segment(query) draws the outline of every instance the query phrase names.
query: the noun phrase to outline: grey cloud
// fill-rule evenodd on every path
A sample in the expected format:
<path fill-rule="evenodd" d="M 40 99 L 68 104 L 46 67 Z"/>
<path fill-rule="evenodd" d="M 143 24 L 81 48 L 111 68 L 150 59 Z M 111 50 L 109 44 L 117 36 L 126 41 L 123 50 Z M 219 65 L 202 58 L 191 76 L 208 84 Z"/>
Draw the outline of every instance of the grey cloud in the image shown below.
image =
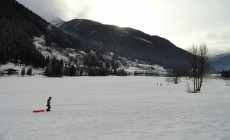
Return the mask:
<path fill-rule="evenodd" d="M 75 14 L 75 17 L 82 18 L 87 18 L 88 17 L 91 10 L 91 8 L 87 5 L 83 5 L 81 10 Z"/>
<path fill-rule="evenodd" d="M 230 41 L 229 43 L 230 35 L 230 26 L 226 25 L 227 26 L 223 26 L 219 28 L 209 32 L 208 34 L 207 32 L 206 39 L 210 42 L 215 46 L 217 47 L 215 48 L 222 48 L 220 49 L 230 50 Z"/>
<path fill-rule="evenodd" d="M 73 0 L 16 0 L 20 3 L 24 5 L 31 10 L 37 14 L 43 17 L 48 17 L 52 15 L 53 16 L 59 17 L 63 19 L 64 20 L 71 20 L 71 18 L 87 18 L 90 11 L 90 7 L 87 2 L 87 0 L 77 0 L 79 1 Z M 71 6 L 71 10 L 70 8 Z"/>
<path fill-rule="evenodd" d="M 220 40 L 230 39 L 230 30 L 228 31 L 221 32 L 209 33 L 207 36 L 207 38 L 210 39 L 222 39 Z"/>

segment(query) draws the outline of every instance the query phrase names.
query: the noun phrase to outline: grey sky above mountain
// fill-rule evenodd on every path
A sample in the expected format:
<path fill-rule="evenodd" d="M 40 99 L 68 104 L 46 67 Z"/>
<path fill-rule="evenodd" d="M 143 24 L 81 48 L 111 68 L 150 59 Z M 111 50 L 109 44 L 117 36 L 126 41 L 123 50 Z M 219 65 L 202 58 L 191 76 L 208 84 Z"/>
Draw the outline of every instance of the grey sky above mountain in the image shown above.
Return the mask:
<path fill-rule="evenodd" d="M 143 0 L 139 1 L 129 0 L 16 0 L 41 16 L 46 17 L 51 15 L 59 17 L 66 21 L 76 18 L 84 18 L 98 21 L 107 24 L 112 24 L 124 27 L 130 27 L 141 30 L 152 35 L 158 35 L 168 39 L 176 45 L 184 49 L 191 47 L 193 45 L 199 45 L 203 43 L 207 44 L 211 54 L 216 54 L 224 52 L 230 52 L 230 0 Z"/>

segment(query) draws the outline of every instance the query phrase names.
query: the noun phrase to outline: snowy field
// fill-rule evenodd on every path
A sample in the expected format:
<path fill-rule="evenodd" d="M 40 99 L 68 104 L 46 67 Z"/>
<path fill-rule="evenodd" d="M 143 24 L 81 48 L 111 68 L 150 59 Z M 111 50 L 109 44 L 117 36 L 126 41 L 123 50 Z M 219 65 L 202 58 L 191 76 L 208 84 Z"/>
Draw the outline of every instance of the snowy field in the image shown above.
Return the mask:
<path fill-rule="evenodd" d="M 187 86 L 185 78 L 177 85 L 167 83 L 164 77 L 111 77 L 71 77 L 57 78 L 35 77 L 4 77 L 0 78 L 0 140 L 230 140 L 230 87 L 225 85 L 223 80 L 208 79 L 204 84 L 202 92 L 197 94 L 187 93 Z M 32 113 L 32 109 L 45 109 L 47 100 L 49 96 L 53 97 L 51 104 L 51 112 L 36 113 Z"/>

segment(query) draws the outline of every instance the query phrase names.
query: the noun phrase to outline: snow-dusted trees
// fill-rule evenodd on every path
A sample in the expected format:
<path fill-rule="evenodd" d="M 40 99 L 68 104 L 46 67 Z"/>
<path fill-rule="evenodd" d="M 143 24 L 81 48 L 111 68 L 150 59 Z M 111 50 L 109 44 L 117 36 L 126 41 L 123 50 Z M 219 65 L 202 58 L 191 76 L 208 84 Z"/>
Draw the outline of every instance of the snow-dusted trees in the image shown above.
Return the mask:
<path fill-rule="evenodd" d="M 203 79 L 204 77 L 207 73 L 210 67 L 210 63 L 209 63 L 207 55 L 208 51 L 208 49 L 206 45 L 205 44 L 201 44 L 199 47 L 195 46 L 191 46 L 193 47 L 188 50 L 192 55 L 189 55 L 188 60 L 189 69 L 188 70 L 188 76 L 192 79 L 193 87 L 193 92 L 195 93 L 200 92 L 203 83 Z"/>

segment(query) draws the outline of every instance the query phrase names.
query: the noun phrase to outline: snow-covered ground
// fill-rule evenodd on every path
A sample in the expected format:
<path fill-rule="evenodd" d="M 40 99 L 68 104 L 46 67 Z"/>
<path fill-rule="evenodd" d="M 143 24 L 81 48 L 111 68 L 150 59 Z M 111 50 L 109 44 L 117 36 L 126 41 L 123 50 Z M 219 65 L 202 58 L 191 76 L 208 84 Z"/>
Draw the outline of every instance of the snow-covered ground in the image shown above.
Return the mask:
<path fill-rule="evenodd" d="M 165 82 L 165 77 L 117 77 L 113 76 L 105 77 L 78 77 L 48 78 L 40 76 L 34 77 L 4 77 L 0 78 L 0 140 L 230 140 L 230 87 L 225 85 L 224 81 L 220 79 L 209 79 L 205 82 L 201 93 L 196 94 L 190 93 L 186 93 L 187 88 L 185 78 L 177 85 Z M 47 100 L 49 96 L 53 97 L 51 104 L 51 112 L 36 113 L 32 113 L 32 109 L 45 109 Z"/>
<path fill-rule="evenodd" d="M 65 57 L 65 53 L 64 55 L 61 50 L 57 50 L 57 48 L 49 48 L 51 47 L 44 45 L 46 44 L 45 37 L 43 36 L 39 37 L 34 37 L 33 40 L 34 40 L 34 44 L 37 50 L 39 50 L 43 56 L 47 57 L 49 56 L 51 58 L 55 57 L 56 59 L 61 60 L 61 59 L 66 62 L 70 61 L 69 60 L 69 57 L 68 59 L 66 55 Z"/>

